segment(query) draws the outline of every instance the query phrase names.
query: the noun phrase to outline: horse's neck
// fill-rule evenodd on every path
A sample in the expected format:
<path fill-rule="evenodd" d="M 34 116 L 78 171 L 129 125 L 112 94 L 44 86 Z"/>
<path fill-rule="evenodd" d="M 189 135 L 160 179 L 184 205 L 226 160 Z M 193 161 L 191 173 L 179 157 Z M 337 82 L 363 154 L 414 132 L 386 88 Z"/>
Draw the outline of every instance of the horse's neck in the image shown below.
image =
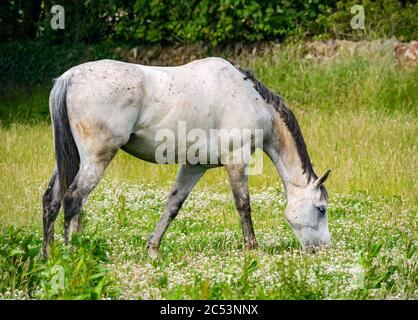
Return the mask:
<path fill-rule="evenodd" d="M 275 124 L 274 129 L 276 138 L 269 148 L 268 154 L 278 170 L 284 185 L 286 193 L 293 187 L 304 187 L 309 183 L 308 173 L 303 171 L 302 160 L 298 152 L 295 141 L 287 127 L 278 115 L 275 120 Z"/>
<path fill-rule="evenodd" d="M 293 158 L 293 156 L 289 156 L 287 152 L 282 149 L 276 148 L 269 152 L 270 157 L 277 169 L 283 182 L 286 193 L 291 187 L 303 187 L 307 185 L 307 178 L 301 167 L 289 158 Z"/>

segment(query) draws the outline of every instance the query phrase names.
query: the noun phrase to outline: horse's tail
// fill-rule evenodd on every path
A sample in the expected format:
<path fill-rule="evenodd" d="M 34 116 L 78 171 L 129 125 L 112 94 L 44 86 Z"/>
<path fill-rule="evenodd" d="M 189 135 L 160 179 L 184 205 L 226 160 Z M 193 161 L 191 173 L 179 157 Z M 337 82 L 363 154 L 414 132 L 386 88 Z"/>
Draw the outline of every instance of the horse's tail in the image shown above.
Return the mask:
<path fill-rule="evenodd" d="M 64 195 L 73 181 L 79 170 L 80 160 L 79 154 L 72 132 L 67 112 L 67 106 L 66 102 L 67 90 L 71 83 L 72 74 L 67 72 L 56 80 L 52 90 L 51 91 L 49 101 L 53 127 L 57 169 L 61 190 L 61 197 L 64 197 Z"/>

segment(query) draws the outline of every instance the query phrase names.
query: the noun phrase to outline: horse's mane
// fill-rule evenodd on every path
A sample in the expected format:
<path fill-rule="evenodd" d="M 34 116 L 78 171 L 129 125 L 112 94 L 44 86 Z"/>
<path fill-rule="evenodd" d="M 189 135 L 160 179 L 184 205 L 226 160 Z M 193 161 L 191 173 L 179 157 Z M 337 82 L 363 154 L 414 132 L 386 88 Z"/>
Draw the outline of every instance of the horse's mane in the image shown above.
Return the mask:
<path fill-rule="evenodd" d="M 300 128 L 297 120 L 292 111 L 285 105 L 283 98 L 270 90 L 264 85 L 256 79 L 254 73 L 251 71 L 242 69 L 239 67 L 236 68 L 245 76 L 243 80 L 249 80 L 253 82 L 255 89 L 268 104 L 272 105 L 275 110 L 279 113 L 281 118 L 290 132 L 294 140 L 302 165 L 303 173 L 307 173 L 308 177 L 308 183 L 310 182 L 311 178 L 316 179 L 318 178 L 314 171 L 308 154 L 306 145 Z"/>

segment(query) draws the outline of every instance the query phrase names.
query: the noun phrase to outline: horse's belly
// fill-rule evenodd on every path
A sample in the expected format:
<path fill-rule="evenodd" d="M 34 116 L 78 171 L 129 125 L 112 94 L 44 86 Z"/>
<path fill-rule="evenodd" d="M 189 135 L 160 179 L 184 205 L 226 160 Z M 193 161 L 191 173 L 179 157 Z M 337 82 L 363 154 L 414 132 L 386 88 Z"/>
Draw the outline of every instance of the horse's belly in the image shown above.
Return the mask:
<path fill-rule="evenodd" d="M 129 141 L 121 147 L 122 150 L 135 157 L 143 160 L 148 162 L 157 163 L 155 156 L 155 147 L 153 143 L 147 139 L 143 139 L 135 134 L 131 134 Z"/>
<path fill-rule="evenodd" d="M 143 130 L 139 130 L 131 135 L 128 143 L 121 147 L 126 152 L 138 158 L 149 162 L 161 164 L 172 164 L 176 163 L 185 164 L 202 165 L 210 167 L 215 167 L 227 163 L 240 163 L 243 161 L 247 162 L 249 157 L 257 147 L 261 147 L 263 138 L 262 133 L 257 130 L 246 129 L 244 130 L 234 129 L 230 130 L 226 129 L 206 128 L 186 128 L 185 123 L 179 122 L 177 128 L 170 129 L 166 127 Z"/>

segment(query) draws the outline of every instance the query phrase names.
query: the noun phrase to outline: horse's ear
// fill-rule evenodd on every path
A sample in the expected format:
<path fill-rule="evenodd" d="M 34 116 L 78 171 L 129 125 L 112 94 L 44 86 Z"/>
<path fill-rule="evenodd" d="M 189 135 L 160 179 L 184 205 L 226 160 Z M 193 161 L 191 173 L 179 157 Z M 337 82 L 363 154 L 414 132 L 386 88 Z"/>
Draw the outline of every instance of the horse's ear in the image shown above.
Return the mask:
<path fill-rule="evenodd" d="M 318 188 L 324 184 L 328 177 L 331 171 L 332 170 L 329 170 L 320 177 L 313 182 L 314 186 Z"/>

